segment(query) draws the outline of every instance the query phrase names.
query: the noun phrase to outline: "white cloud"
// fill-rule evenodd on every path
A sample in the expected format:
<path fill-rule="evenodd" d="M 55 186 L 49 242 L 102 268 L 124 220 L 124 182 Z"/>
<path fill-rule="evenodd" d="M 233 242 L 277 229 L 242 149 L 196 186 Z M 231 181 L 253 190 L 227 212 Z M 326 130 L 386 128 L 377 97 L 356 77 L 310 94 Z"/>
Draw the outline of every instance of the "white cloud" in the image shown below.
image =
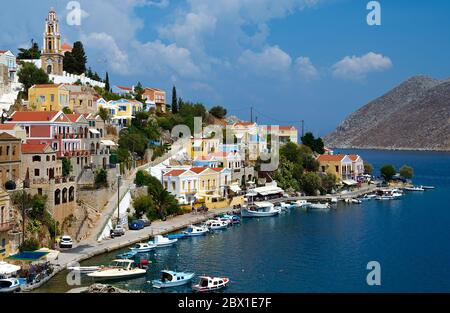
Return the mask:
<path fill-rule="evenodd" d="M 299 75 L 306 80 L 315 80 L 319 78 L 319 73 L 315 66 L 311 62 L 310 58 L 301 56 L 296 59 L 295 64 L 296 69 Z"/>
<path fill-rule="evenodd" d="M 332 66 L 333 76 L 345 79 L 354 80 L 364 79 L 368 73 L 375 72 L 379 72 L 384 71 L 392 67 L 392 62 L 390 58 L 381 54 L 377 54 L 373 52 L 370 52 L 362 56 L 347 56 Z"/>
<path fill-rule="evenodd" d="M 276 73 L 284 73 L 288 72 L 292 64 L 292 60 L 290 56 L 285 52 L 277 46 L 266 47 L 262 52 L 254 52 L 250 50 L 245 50 L 239 58 L 238 63 L 243 67 L 257 73 L 273 74 Z"/>

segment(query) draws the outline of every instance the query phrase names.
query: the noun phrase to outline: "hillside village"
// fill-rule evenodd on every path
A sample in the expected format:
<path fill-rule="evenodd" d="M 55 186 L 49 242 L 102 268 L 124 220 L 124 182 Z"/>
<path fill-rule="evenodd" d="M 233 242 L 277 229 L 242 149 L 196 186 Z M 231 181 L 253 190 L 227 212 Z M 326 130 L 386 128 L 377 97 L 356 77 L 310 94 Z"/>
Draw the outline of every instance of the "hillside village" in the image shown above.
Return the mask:
<path fill-rule="evenodd" d="M 218 106 L 207 109 L 203 104 L 186 101 L 176 95 L 176 87 L 172 91 L 172 100 L 170 105 L 165 90 L 139 83 L 134 86 L 112 85 L 107 74 L 104 80 L 89 68 L 80 73 L 73 69 L 75 63 L 65 64 L 81 46 L 62 43 L 56 12 L 51 9 L 45 21 L 44 45 L 41 51 L 34 42 L 31 48 L 20 52 L 22 56 L 28 53 L 30 58 L 21 58 L 13 52 L 14 47 L 0 47 L 0 106 L 2 113 L 0 130 L 0 261 L 17 251 L 51 246 L 60 235 L 70 235 L 76 241 L 91 240 L 103 232 L 107 216 L 114 224 L 123 223 L 125 228 L 129 219 L 146 217 L 151 220 L 161 219 L 189 212 L 196 208 L 205 207 L 212 209 L 243 205 L 247 191 L 252 190 L 263 200 L 281 196 L 286 193 L 306 195 L 329 194 L 339 189 L 358 185 L 370 167 L 357 155 L 339 155 L 324 146 L 322 140 L 309 133 L 299 134 L 297 128 L 291 125 L 260 125 L 253 120 L 247 121 L 227 116 L 226 108 Z M 121 205 L 126 200 L 125 210 L 118 209 L 117 196 Z M 273 159 L 279 159 L 274 168 L 267 167 Z"/>

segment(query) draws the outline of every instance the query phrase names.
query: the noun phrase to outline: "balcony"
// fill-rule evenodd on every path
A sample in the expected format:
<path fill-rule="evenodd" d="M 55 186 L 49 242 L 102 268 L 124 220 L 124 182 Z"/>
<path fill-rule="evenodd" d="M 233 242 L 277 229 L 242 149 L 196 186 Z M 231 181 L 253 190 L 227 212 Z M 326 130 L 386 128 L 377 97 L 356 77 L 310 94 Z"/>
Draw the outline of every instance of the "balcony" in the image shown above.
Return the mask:
<path fill-rule="evenodd" d="M 8 231 L 12 229 L 14 225 L 14 222 L 7 222 L 5 223 L 1 223 L 0 226 L 0 232 L 4 232 Z"/>
<path fill-rule="evenodd" d="M 75 176 L 71 176 L 69 177 L 56 177 L 52 179 L 44 178 L 35 178 L 32 180 L 33 184 L 34 185 L 45 185 L 50 184 L 51 181 L 54 180 L 55 184 L 58 184 L 70 182 L 75 182 Z"/>
<path fill-rule="evenodd" d="M 63 152 L 63 156 L 69 157 L 84 156 L 88 156 L 90 155 L 90 151 L 88 150 L 77 150 L 73 151 L 67 151 Z"/>

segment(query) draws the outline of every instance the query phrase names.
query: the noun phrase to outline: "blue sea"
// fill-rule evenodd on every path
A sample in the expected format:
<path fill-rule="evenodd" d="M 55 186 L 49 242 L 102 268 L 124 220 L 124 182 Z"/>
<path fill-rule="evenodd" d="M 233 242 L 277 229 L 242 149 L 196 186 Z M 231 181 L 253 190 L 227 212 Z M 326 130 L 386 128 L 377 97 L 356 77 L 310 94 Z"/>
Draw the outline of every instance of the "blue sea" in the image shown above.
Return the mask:
<path fill-rule="evenodd" d="M 307 212 L 297 209 L 273 218 L 244 220 L 242 225 L 204 237 L 180 240 L 175 247 L 161 249 L 149 255 L 153 263 L 146 277 L 115 283 L 118 287 L 153 292 L 162 292 L 151 288 L 150 280 L 159 278 L 159 271 L 165 269 L 192 271 L 199 275 L 204 274 L 229 277 L 232 283 L 222 292 L 450 292 L 450 153 L 372 151 L 368 150 L 354 151 L 341 151 L 359 154 L 374 166 L 376 174 L 383 164 L 393 164 L 398 168 L 404 164 L 414 167 L 414 183 L 420 185 L 434 185 L 436 189 L 423 192 L 410 192 L 398 201 L 369 201 L 359 205 L 339 205 L 337 209 L 326 212 Z M 381 269 L 381 286 L 369 286 L 365 280 L 369 272 L 366 267 L 369 261 L 378 261 Z M 65 272 L 37 291 L 44 292 L 63 292 L 74 287 L 65 284 Z M 115 252 L 87 260 L 83 265 L 106 264 L 119 252 Z M 180 287 L 163 292 L 190 292 L 189 287 Z M 83 284 L 87 285 L 93 282 L 84 278 Z"/>

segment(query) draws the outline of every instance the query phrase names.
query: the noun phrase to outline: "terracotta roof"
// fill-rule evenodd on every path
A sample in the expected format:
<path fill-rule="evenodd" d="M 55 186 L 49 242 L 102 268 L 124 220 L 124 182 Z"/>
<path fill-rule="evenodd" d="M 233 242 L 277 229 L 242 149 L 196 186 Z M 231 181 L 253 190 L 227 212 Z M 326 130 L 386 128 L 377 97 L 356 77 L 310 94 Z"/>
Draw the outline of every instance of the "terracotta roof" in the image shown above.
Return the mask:
<path fill-rule="evenodd" d="M 207 169 L 207 167 L 194 167 L 190 168 L 191 171 L 197 174 L 200 174 L 201 173 Z"/>
<path fill-rule="evenodd" d="M 45 148 L 49 145 L 45 143 L 39 144 L 34 144 L 26 143 L 28 144 L 23 144 L 21 145 L 21 149 L 22 153 L 26 154 L 33 153 L 43 153 L 45 152 Z"/>
<path fill-rule="evenodd" d="M 117 86 L 116 87 L 123 90 L 131 91 L 133 89 L 131 87 Z"/>
<path fill-rule="evenodd" d="M 212 167 L 209 169 L 211 169 L 217 172 L 220 172 L 224 170 L 224 168 L 220 168 Z"/>
<path fill-rule="evenodd" d="M 77 121 L 82 114 L 66 114 L 66 115 L 71 121 L 75 123 L 76 121 L 77 123 Z"/>
<path fill-rule="evenodd" d="M 20 111 L 22 112 L 16 111 L 11 116 L 11 121 L 13 122 L 28 121 L 49 121 L 53 119 L 59 112 L 57 111 Z"/>
<path fill-rule="evenodd" d="M 185 172 L 187 171 L 184 169 L 175 169 L 170 171 L 163 175 L 166 176 L 179 176 Z"/>
<path fill-rule="evenodd" d="M 4 54 L 5 53 L 9 51 L 7 50 L 0 50 L 0 54 Z"/>
<path fill-rule="evenodd" d="M 357 161 L 360 156 L 358 155 L 348 155 L 351 160 L 353 161 Z"/>
<path fill-rule="evenodd" d="M 339 154 L 333 155 L 329 155 L 323 154 L 325 155 L 319 155 L 317 158 L 317 159 L 319 162 L 322 161 L 326 162 L 327 161 L 342 161 L 345 157 L 347 155 Z"/>
<path fill-rule="evenodd" d="M 67 43 L 63 43 L 61 46 L 61 50 L 70 51 L 74 48 L 69 44 Z"/>
<path fill-rule="evenodd" d="M 14 124 L 0 124 L 0 130 L 13 130 L 16 125 Z"/>

